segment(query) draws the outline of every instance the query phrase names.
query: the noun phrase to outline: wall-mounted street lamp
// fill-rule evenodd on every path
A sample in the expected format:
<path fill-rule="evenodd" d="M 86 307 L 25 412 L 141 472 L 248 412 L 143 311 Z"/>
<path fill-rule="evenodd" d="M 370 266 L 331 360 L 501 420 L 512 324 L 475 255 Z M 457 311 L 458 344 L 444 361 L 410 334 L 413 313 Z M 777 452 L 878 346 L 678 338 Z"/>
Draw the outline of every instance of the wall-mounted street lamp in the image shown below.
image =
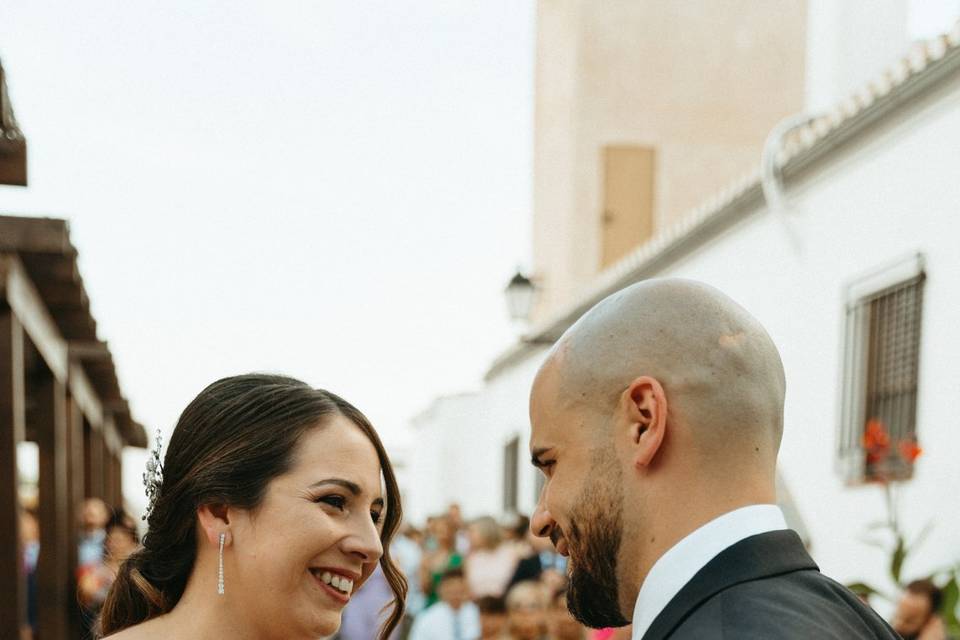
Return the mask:
<path fill-rule="evenodd" d="M 536 287 L 532 281 L 518 270 L 511 279 L 505 289 L 505 295 L 509 314 L 511 319 L 518 322 L 526 322 L 529 318 L 531 312 L 536 291 Z"/>

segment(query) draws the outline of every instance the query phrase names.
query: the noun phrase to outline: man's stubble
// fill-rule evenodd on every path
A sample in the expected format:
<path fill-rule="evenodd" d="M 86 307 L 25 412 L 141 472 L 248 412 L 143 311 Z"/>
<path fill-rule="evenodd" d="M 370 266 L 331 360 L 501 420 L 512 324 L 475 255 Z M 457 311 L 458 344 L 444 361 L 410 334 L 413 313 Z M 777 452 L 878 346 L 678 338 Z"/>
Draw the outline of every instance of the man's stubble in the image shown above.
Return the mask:
<path fill-rule="evenodd" d="M 623 510 L 622 474 L 616 464 L 616 456 L 608 451 L 596 457 L 590 473 L 591 480 L 585 483 L 571 513 L 569 532 L 564 532 L 570 548 L 570 582 L 567 601 L 570 612 L 580 623 L 593 628 L 620 627 L 629 624 L 620 611 L 617 572 L 618 557 L 622 540 Z"/>

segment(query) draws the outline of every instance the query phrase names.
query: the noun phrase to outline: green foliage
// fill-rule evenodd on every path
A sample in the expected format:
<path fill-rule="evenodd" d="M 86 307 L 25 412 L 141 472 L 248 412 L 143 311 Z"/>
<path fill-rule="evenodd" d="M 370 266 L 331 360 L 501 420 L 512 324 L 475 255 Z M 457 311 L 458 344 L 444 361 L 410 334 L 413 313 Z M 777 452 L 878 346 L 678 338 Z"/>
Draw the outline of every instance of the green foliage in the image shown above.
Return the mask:
<path fill-rule="evenodd" d="M 910 554 L 916 551 L 929 534 L 932 527 L 928 524 L 912 542 L 908 542 L 900 526 L 892 485 L 885 482 L 883 486 L 885 490 L 888 515 L 887 521 L 871 523 L 867 530 L 874 531 L 881 529 L 887 529 L 893 536 L 893 546 L 866 539 L 867 543 L 885 549 L 889 554 L 889 573 L 893 583 L 902 591 L 907 584 L 902 578 L 903 565 Z M 960 636 L 960 564 L 934 572 L 929 578 L 942 589 L 943 599 L 940 612 L 948 632 L 952 636 Z M 855 582 L 845 585 L 855 594 L 868 598 L 878 596 L 891 601 L 895 599 L 865 582 Z"/>
<path fill-rule="evenodd" d="M 946 584 L 942 586 L 943 592 L 943 600 L 941 610 L 943 618 L 949 633 L 953 636 L 960 634 L 960 619 L 958 619 L 958 612 L 960 612 L 960 583 L 957 582 L 960 577 L 960 565 L 959 565 L 950 571 L 950 577 Z"/>
<path fill-rule="evenodd" d="M 903 536 L 898 534 L 896 537 L 896 543 L 893 551 L 891 555 L 890 574 L 896 584 L 901 585 L 901 575 L 902 567 L 908 552 Z"/>
<path fill-rule="evenodd" d="M 875 595 L 883 595 L 873 587 L 863 582 L 855 582 L 846 584 L 847 588 L 859 597 L 868 599 Z"/>

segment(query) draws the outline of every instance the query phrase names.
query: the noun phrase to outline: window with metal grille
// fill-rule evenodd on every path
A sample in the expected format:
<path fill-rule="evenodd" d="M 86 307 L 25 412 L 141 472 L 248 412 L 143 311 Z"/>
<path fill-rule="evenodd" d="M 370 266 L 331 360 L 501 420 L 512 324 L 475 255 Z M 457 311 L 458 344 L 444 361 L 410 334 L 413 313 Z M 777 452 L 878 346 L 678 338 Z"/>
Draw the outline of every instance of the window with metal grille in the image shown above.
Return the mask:
<path fill-rule="evenodd" d="M 844 352 L 844 370 L 838 460 L 841 472 L 848 482 L 907 479 L 912 476 L 913 463 L 918 453 L 916 419 L 924 275 L 923 258 L 918 255 L 853 284 L 848 290 Z"/>
<path fill-rule="evenodd" d="M 504 512 L 517 512 L 518 502 L 519 447 L 519 437 L 514 437 L 504 446 L 503 465 L 503 508 Z"/>

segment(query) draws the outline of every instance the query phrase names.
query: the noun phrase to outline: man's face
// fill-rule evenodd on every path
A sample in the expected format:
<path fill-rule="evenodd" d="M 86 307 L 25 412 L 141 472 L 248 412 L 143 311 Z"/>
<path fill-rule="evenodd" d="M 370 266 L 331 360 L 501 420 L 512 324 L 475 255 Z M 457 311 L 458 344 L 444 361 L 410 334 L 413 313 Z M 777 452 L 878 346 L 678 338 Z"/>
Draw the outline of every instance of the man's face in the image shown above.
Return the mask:
<path fill-rule="evenodd" d="M 928 620 L 931 614 L 930 601 L 926 595 L 908 592 L 904 593 L 899 602 L 892 623 L 893 628 L 900 634 L 905 637 L 913 636 L 919 633 Z"/>
<path fill-rule="evenodd" d="M 441 600 L 453 609 L 458 610 L 468 601 L 470 596 L 468 587 L 464 578 L 456 577 L 449 577 L 444 579 L 439 586 L 438 594 Z"/>
<path fill-rule="evenodd" d="M 590 426 L 596 427 L 597 416 L 574 408 L 558 395 L 559 380 L 554 367 L 549 365 L 540 372 L 531 397 L 531 451 L 534 464 L 545 474 L 545 485 L 530 527 L 535 535 L 550 537 L 559 552 L 570 557 L 568 605 L 571 613 L 585 625 L 596 628 L 622 626 L 628 623 L 620 610 L 617 564 L 623 530 L 623 499 L 622 474 L 611 442 L 603 443 L 608 434 L 597 434 Z"/>

